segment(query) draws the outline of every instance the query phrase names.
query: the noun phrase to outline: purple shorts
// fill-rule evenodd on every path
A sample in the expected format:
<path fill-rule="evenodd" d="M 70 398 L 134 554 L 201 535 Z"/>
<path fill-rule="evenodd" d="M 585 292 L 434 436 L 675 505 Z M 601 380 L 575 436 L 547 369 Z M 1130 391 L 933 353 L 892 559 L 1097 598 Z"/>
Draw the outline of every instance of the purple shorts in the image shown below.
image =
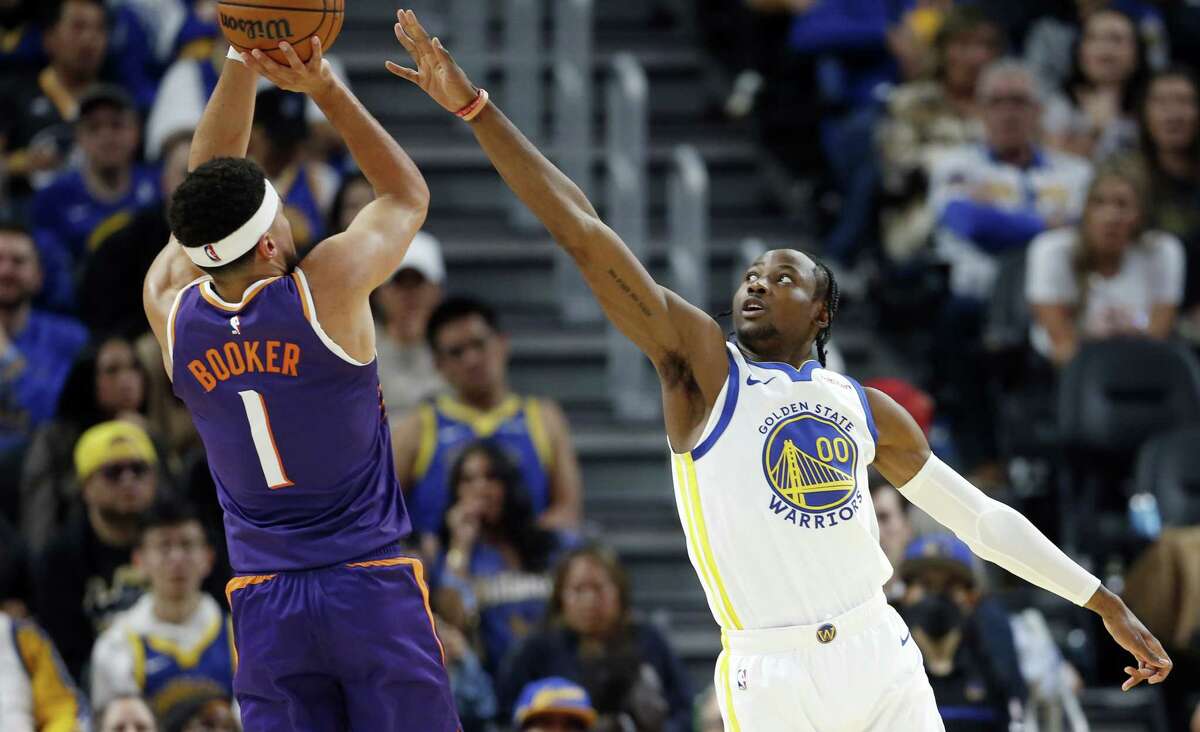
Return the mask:
<path fill-rule="evenodd" d="M 312 570 L 233 578 L 226 588 L 233 620 L 237 665 L 233 686 L 246 732 L 302 731 L 327 732 L 341 731 L 455 732 L 459 727 L 441 645 L 435 633 L 421 562 L 407 557 L 390 556 Z"/>

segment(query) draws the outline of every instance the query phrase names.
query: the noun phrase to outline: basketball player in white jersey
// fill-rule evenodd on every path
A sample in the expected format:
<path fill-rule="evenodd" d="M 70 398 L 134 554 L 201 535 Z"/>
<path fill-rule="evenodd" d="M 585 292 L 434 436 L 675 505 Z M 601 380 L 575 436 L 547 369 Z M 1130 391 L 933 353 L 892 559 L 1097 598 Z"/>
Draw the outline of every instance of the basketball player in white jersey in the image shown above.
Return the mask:
<path fill-rule="evenodd" d="M 1100 614 L 1112 637 L 1137 659 L 1122 688 L 1164 681 L 1173 666 L 1161 646 L 1118 597 L 1059 550 L 1020 514 L 984 495 L 933 455 L 913 418 L 887 396 L 823 367 L 824 348 L 837 307 L 837 286 L 829 270 L 801 252 L 780 249 L 766 253 L 748 269 L 732 301 L 736 340 L 729 343 L 715 320 L 656 283 L 616 235 L 601 220 L 581 191 L 543 156 L 466 77 L 437 40 L 429 38 L 411 11 L 401 11 L 394 32 L 415 62 L 415 70 L 388 63 L 391 72 L 418 85 L 443 107 L 470 121 L 475 136 L 503 178 L 577 263 L 610 320 L 652 360 L 661 382 L 677 502 L 691 558 L 721 630 L 724 649 L 717 663 L 716 688 L 727 730 L 918 731 L 943 729 L 919 652 L 901 618 L 886 604 L 881 587 L 893 571 L 881 549 L 865 473 L 871 463 L 906 497 L 956 533 L 977 553 L 1031 582 Z"/>

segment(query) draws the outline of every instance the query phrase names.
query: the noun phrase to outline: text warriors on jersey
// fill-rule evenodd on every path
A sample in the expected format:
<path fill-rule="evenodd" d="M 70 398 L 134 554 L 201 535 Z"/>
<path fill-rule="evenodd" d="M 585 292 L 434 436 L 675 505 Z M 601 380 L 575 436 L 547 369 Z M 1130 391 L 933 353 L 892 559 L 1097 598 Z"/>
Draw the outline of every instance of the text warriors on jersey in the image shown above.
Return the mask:
<path fill-rule="evenodd" d="M 762 467 L 764 476 L 772 491 L 768 507 L 779 519 L 807 529 L 828 529 L 853 518 L 863 503 L 864 497 L 856 479 L 860 450 L 853 436 L 855 425 L 849 418 L 833 408 L 813 402 L 797 401 L 775 409 L 761 421 L 758 431 L 763 436 Z"/>

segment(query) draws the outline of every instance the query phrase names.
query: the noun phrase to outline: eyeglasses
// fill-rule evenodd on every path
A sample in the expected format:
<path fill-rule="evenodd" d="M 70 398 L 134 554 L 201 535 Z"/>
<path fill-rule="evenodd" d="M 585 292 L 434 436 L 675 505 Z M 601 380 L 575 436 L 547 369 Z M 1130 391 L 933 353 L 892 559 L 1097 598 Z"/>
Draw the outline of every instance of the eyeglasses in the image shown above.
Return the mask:
<path fill-rule="evenodd" d="M 144 461 L 128 461 L 122 462 L 109 463 L 97 471 L 107 480 L 111 482 L 116 482 L 120 480 L 126 472 L 131 473 L 133 477 L 139 479 L 144 477 L 150 472 L 150 464 Z"/>

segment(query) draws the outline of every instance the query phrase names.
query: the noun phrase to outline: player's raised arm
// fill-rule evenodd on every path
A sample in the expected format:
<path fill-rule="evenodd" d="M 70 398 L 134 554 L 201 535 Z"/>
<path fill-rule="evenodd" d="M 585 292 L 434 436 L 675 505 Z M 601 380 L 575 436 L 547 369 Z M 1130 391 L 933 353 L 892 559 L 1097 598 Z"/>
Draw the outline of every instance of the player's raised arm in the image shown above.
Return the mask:
<path fill-rule="evenodd" d="M 676 448 L 696 424 L 703 422 L 728 374 L 723 333 L 713 319 L 672 292 L 658 285 L 623 242 L 601 219 L 582 191 L 544 156 L 466 76 L 437 38 L 431 40 L 412 11 L 400 10 L 394 33 L 415 62 L 415 70 L 389 62 L 386 67 L 394 74 L 415 83 L 444 108 L 470 121 L 475 137 L 508 186 L 543 223 L 558 244 L 572 256 L 609 319 L 653 361 L 663 383 L 667 406 L 668 429 Z"/>
<path fill-rule="evenodd" d="M 247 60 L 248 65 L 281 88 L 309 94 L 344 140 L 353 158 L 376 193 L 377 198 L 358 214 L 347 231 L 323 242 L 306 257 L 304 269 L 317 292 L 321 289 L 318 280 L 335 283 L 339 293 L 366 295 L 388 279 L 399 265 L 411 241 L 424 222 L 429 200 L 429 191 L 421 173 L 408 155 L 363 106 L 323 59 L 319 37 L 311 38 L 313 52 L 308 62 L 301 62 L 290 44 L 281 43 L 280 48 L 290 63 L 286 66 L 276 63 L 257 49 Z"/>
<path fill-rule="evenodd" d="M 188 164 L 189 171 L 216 157 L 245 157 L 252 125 L 257 77 L 233 51 L 224 63 L 215 89 L 208 101 L 192 139 Z M 172 236 L 149 268 L 143 286 L 143 303 L 150 325 L 161 345 L 165 343 L 165 320 L 175 296 L 180 288 L 203 274 L 187 256 L 178 242 Z M 168 350 L 164 347 L 164 362 Z"/>
<path fill-rule="evenodd" d="M 1174 666 L 1159 642 L 1117 596 L 1055 546 L 1025 517 L 1007 505 L 990 498 L 933 455 L 923 433 L 911 416 L 890 397 L 874 389 L 865 389 L 879 434 L 874 465 L 905 497 L 956 534 L 979 556 L 995 563 L 1027 581 L 1098 613 L 1113 638 L 1136 658 L 1139 666 L 1124 668 L 1129 677 L 1121 687 L 1126 690 L 1144 681 L 1157 684 L 1166 678 Z"/>

